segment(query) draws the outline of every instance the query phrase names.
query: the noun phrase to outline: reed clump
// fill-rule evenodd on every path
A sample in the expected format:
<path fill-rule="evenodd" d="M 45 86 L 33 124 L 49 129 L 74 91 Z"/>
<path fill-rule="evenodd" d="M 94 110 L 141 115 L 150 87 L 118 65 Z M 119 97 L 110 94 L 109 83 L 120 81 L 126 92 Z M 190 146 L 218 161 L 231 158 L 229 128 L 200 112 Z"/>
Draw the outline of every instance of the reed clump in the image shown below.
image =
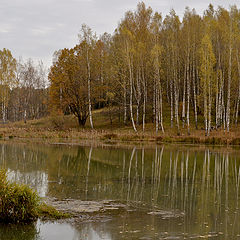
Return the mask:
<path fill-rule="evenodd" d="M 24 184 L 11 183 L 7 178 L 7 174 L 6 170 L 0 170 L 0 222 L 5 223 L 16 223 L 33 222 L 39 218 L 46 219 L 56 219 L 72 217 L 68 214 L 64 213 L 57 210 L 53 207 L 46 204 L 42 202 L 36 191 L 35 191 L 28 186 Z"/>
<path fill-rule="evenodd" d="M 0 221 L 6 223 L 26 222 L 30 222 L 36 220 L 38 216 L 38 212 L 37 210 L 40 203 L 40 199 L 36 191 L 32 190 L 31 188 L 26 185 L 22 184 L 18 184 L 9 182 L 7 178 L 7 172 L 4 170 L 0 170 Z"/>

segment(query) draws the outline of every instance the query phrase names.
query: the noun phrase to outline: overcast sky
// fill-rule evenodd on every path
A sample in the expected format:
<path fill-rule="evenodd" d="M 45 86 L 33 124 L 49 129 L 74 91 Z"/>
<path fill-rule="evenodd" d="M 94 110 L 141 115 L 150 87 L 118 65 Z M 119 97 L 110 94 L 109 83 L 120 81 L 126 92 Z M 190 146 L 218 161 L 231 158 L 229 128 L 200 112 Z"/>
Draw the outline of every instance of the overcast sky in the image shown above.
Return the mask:
<path fill-rule="evenodd" d="M 119 21 L 127 10 L 134 10 L 139 1 L 133 0 L 0 0 L 0 49 L 7 48 L 11 50 L 15 58 L 22 56 L 24 59 L 29 58 L 36 60 L 42 60 L 49 67 L 51 64 L 52 56 L 55 50 L 61 49 L 65 47 L 69 48 L 74 46 L 78 41 L 77 36 L 82 24 L 84 23 L 90 26 L 95 33 L 100 34 L 105 32 L 112 33 L 117 26 Z M 209 6 L 209 0 L 145 0 L 146 6 L 150 6 L 155 10 L 160 12 L 165 16 L 172 7 L 180 17 L 182 17 L 186 6 L 196 9 L 198 13 L 202 15 L 203 11 Z M 240 0 L 214 0 L 210 2 L 216 7 L 220 5 L 228 9 L 230 5 L 236 4 L 240 8 Z"/>

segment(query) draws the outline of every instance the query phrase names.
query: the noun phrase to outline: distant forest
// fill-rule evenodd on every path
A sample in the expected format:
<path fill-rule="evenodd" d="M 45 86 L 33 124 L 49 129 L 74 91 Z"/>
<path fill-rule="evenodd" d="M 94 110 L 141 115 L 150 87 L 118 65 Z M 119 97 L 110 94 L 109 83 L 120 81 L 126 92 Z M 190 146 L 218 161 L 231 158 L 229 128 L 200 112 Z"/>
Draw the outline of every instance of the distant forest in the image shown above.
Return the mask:
<path fill-rule="evenodd" d="M 112 35 L 105 33 L 98 37 L 88 26 L 82 25 L 78 43 L 70 49 L 62 49 L 55 52 L 52 65 L 48 75 L 49 84 L 47 88 L 44 78 L 46 72 L 41 64 L 34 66 L 30 59 L 27 63 L 18 62 L 12 57 L 10 51 L 5 49 L 0 52 L 0 104 L 2 121 L 39 118 L 51 113 L 64 114 L 74 114 L 77 118 L 80 126 L 84 126 L 88 117 L 92 128 L 97 120 L 93 118 L 92 111 L 108 106 L 110 113 L 117 111 L 123 124 L 131 124 L 136 133 L 139 129 L 144 131 L 146 122 L 154 122 L 154 130 L 164 132 L 164 125 L 166 121 L 179 132 L 182 127 L 187 128 L 190 134 L 190 125 L 203 126 L 207 136 L 213 128 L 222 128 L 228 130 L 238 123 L 240 94 L 240 11 L 236 6 L 232 6 L 227 10 L 221 7 L 215 9 L 211 4 L 201 17 L 194 9 L 186 8 L 182 21 L 173 9 L 163 20 L 161 13 L 154 11 L 142 2 L 137 5 L 136 11 L 127 11 Z"/>

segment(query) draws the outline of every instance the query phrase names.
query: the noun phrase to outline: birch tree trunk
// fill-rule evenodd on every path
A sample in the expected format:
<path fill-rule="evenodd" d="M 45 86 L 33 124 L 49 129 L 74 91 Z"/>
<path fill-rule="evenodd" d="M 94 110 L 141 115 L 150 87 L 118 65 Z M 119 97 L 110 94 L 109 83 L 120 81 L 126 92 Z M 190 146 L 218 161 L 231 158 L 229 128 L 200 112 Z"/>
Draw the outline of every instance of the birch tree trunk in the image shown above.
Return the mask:
<path fill-rule="evenodd" d="M 211 96 L 212 98 L 211 93 L 211 81 L 209 78 L 208 85 L 208 136 L 210 135 L 211 127 Z"/>
<path fill-rule="evenodd" d="M 160 125 L 163 133 L 164 133 L 163 120 L 163 108 L 162 101 L 163 103 L 162 98 L 162 91 L 161 82 L 160 85 Z"/>
<path fill-rule="evenodd" d="M 134 95 L 137 103 L 136 114 L 136 125 L 139 125 L 139 111 L 141 98 L 141 94 L 140 79 L 141 75 L 140 77 L 140 71 L 138 68 L 136 76 L 136 86 L 135 88 L 133 83 L 133 85 Z"/>
<path fill-rule="evenodd" d="M 144 84 L 144 89 L 143 94 L 144 92 L 143 101 L 143 125 L 142 128 L 144 132 L 145 130 L 145 124 L 146 110 L 146 87 Z"/>
<path fill-rule="evenodd" d="M 177 71 L 175 68 L 174 73 L 174 95 L 175 105 L 174 103 L 175 109 L 175 118 L 176 122 L 177 132 L 178 136 L 180 134 L 179 129 L 179 124 L 178 109 L 178 90 L 179 92 L 178 85 L 177 75 L 176 71 Z"/>
<path fill-rule="evenodd" d="M 238 95 L 236 105 L 235 121 L 235 125 L 237 125 L 238 119 L 239 109 L 240 93 L 240 68 L 239 55 L 238 57 L 239 52 L 238 50 L 236 56 L 237 60 L 238 74 Z"/>
<path fill-rule="evenodd" d="M 173 81 L 174 80 L 170 79 L 170 99 L 171 113 L 171 129 L 173 126 Z"/>
<path fill-rule="evenodd" d="M 145 126 L 146 110 L 147 94 L 146 86 L 146 82 L 144 73 L 143 64 L 142 66 L 142 74 L 143 90 L 143 109 L 142 124 L 143 125 L 142 127 L 143 133 L 145 130 Z"/>
<path fill-rule="evenodd" d="M 187 62 L 187 117 L 186 115 L 187 121 L 187 127 L 188 135 L 190 135 L 190 121 L 189 117 L 190 111 L 190 83 L 189 68 L 189 53 L 188 51 Z"/>
<path fill-rule="evenodd" d="M 159 121 L 159 99 L 158 84 L 156 80 L 155 83 L 156 81 L 155 94 L 155 123 L 156 133 L 158 132 L 159 126 L 158 127 Z"/>
<path fill-rule="evenodd" d="M 5 104 L 3 99 L 2 108 L 2 115 L 3 123 L 7 122 L 6 121 L 5 107 Z"/>
<path fill-rule="evenodd" d="M 195 54 L 193 54 L 193 80 L 192 78 L 193 84 L 193 92 L 194 108 L 195 124 L 195 128 L 198 129 L 198 120 L 197 107 L 197 103 L 196 88 L 196 79 L 195 64 Z"/>
<path fill-rule="evenodd" d="M 232 38 L 232 29 L 231 22 L 230 27 L 230 33 L 229 50 L 229 58 L 228 75 L 228 84 L 227 101 L 226 118 L 227 132 L 229 132 L 230 120 L 230 107 L 231 101 L 230 103 L 231 97 L 231 81 L 232 73 L 231 75 L 232 67 L 232 42 L 231 44 Z"/>
<path fill-rule="evenodd" d="M 183 100 L 182 109 L 182 121 L 183 127 L 184 129 L 185 121 L 185 106 L 186 90 L 186 82 L 187 68 L 185 64 L 184 72 L 184 76 L 183 89 L 183 98 L 182 102 Z"/>
<path fill-rule="evenodd" d="M 130 109 L 130 115 L 132 123 L 133 128 L 136 133 L 137 131 L 134 120 L 133 115 L 133 73 L 131 59 L 130 53 L 127 45 L 127 52 L 128 62 L 129 74 L 130 90 L 130 97 L 129 101 L 130 101 L 129 105 Z"/>
<path fill-rule="evenodd" d="M 205 74 L 204 88 L 203 87 L 204 94 L 203 92 L 204 96 L 204 113 L 205 129 L 205 134 L 207 137 L 208 131 L 208 117 L 207 112 L 208 114 L 207 98 L 207 77 Z M 205 64 L 205 73 L 207 72 L 207 67 Z M 205 54 L 205 59 L 206 57 L 206 52 Z M 204 61 L 207 63 L 207 60 Z"/>
<path fill-rule="evenodd" d="M 127 119 L 127 90 L 126 83 L 125 81 L 124 88 L 124 125 L 126 125 Z"/>
<path fill-rule="evenodd" d="M 91 74 L 90 63 L 89 54 L 89 50 L 87 50 L 87 65 L 88 79 L 87 84 L 88 82 L 88 97 L 89 113 L 89 117 L 91 128 L 93 129 L 92 113 L 91 100 Z"/>

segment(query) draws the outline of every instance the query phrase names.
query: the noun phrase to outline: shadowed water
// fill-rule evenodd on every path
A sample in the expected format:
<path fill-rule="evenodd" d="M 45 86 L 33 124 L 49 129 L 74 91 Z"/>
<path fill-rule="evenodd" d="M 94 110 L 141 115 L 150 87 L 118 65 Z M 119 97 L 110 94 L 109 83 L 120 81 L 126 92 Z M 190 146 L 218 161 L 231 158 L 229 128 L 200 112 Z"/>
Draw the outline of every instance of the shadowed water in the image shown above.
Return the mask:
<path fill-rule="evenodd" d="M 158 146 L 153 149 L 132 147 L 131 149 L 123 149 L 107 147 L 100 148 L 72 146 L 53 146 L 4 144 L 0 146 L 0 165 L 8 170 L 10 180 L 29 184 L 37 190 L 42 197 L 53 197 L 59 199 L 74 199 L 91 201 L 110 200 L 123 204 L 127 207 L 125 211 L 102 213 L 97 213 L 87 220 L 71 223 L 44 223 L 39 221 L 34 224 L 25 226 L 7 225 L 0 225 L 0 239 L 44 239 L 48 240 L 75 239 L 195 239 L 203 238 L 224 239 L 237 239 L 240 235 L 239 187 L 240 181 L 240 150 L 235 149 L 199 147 L 173 146 Z"/>

